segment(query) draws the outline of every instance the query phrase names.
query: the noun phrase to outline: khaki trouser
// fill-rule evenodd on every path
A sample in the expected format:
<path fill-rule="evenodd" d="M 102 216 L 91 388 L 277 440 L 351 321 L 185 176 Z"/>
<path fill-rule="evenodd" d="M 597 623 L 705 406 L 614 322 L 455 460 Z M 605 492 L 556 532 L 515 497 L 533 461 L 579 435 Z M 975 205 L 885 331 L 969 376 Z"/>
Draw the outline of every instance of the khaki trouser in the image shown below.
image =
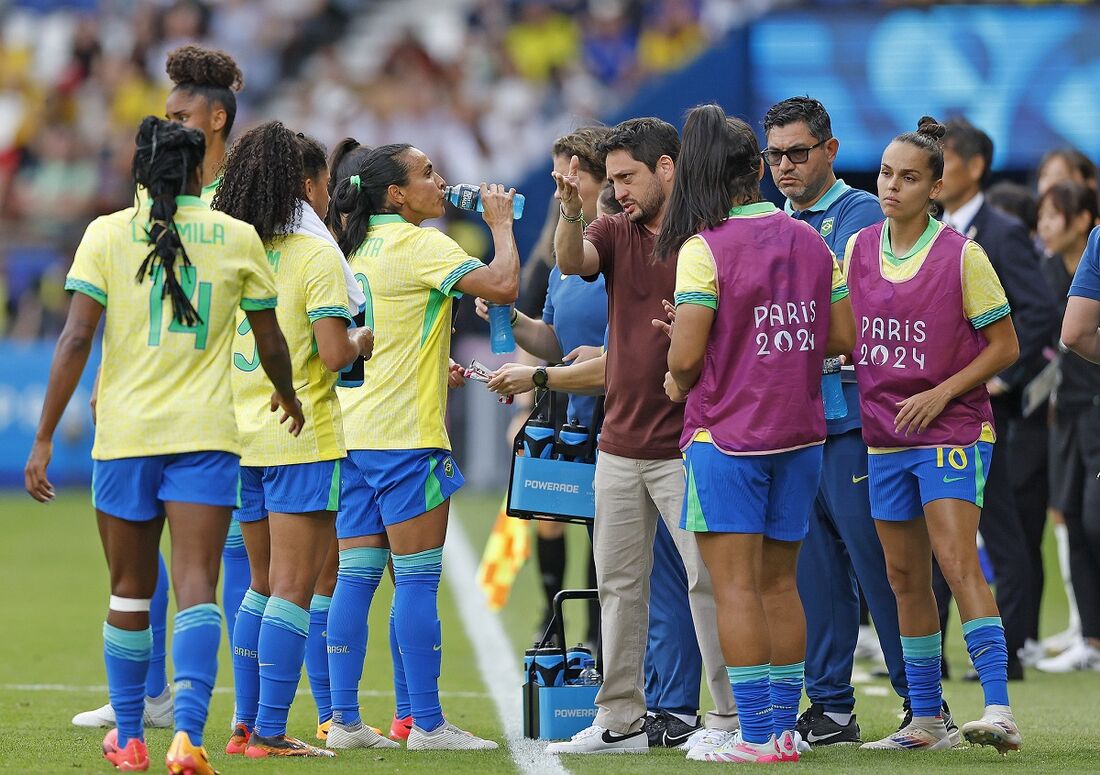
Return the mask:
<path fill-rule="evenodd" d="M 682 460 L 638 460 L 600 452 L 597 459 L 595 479 L 596 509 L 593 546 L 602 616 L 603 683 L 595 701 L 599 709 L 594 723 L 621 735 L 640 730 L 647 709 L 644 692 L 644 659 L 649 623 L 650 578 L 657 518 L 663 518 L 683 559 L 688 579 L 688 598 L 706 677 L 716 710 L 707 714 L 706 726 L 733 731 L 739 724 L 717 632 L 716 609 L 709 575 L 704 567 L 694 536 L 679 527 L 685 481 Z"/>

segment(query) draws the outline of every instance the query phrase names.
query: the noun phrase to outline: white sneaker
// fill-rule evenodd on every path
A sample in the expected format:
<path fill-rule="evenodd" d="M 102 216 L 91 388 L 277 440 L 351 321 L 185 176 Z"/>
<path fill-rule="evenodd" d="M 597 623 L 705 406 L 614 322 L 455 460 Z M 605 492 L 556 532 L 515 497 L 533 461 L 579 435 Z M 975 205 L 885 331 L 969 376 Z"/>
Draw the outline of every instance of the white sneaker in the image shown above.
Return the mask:
<path fill-rule="evenodd" d="M 400 744 L 381 735 L 372 728 L 361 722 L 351 728 L 334 722 L 329 729 L 325 744 L 328 749 L 384 748 L 399 748 Z"/>
<path fill-rule="evenodd" d="M 1041 643 L 1042 648 L 1048 653 L 1060 654 L 1070 648 L 1081 640 L 1081 632 L 1080 627 L 1072 627 L 1061 632 L 1043 639 Z"/>
<path fill-rule="evenodd" d="M 1046 651 L 1040 642 L 1029 637 L 1025 642 L 1024 646 L 1018 649 L 1017 655 L 1021 663 L 1024 667 L 1036 667 L 1039 661 L 1047 657 Z"/>
<path fill-rule="evenodd" d="M 567 741 L 551 743 L 544 749 L 551 754 L 590 754 L 613 753 L 648 753 L 649 749 L 648 738 L 644 728 L 626 735 L 621 735 L 594 724 L 580 731 Z"/>
<path fill-rule="evenodd" d="M 1075 644 L 1057 656 L 1040 660 L 1036 665 L 1037 669 L 1051 673 L 1064 673 L 1087 670 L 1100 671 L 1100 650 L 1083 640 L 1079 640 Z"/>
<path fill-rule="evenodd" d="M 710 762 L 737 763 L 772 763 L 781 761 L 780 754 L 775 738 L 771 736 L 767 742 L 762 744 L 755 744 L 744 741 L 739 731 L 731 735 L 728 741 L 722 746 L 703 755 L 702 760 Z M 795 752 L 789 761 L 797 761 L 799 756 Z"/>
<path fill-rule="evenodd" d="M 951 739 L 945 726 L 941 720 L 937 725 L 931 727 L 913 722 L 883 739 L 863 744 L 860 749 L 871 750 L 937 750 L 950 749 L 952 745 Z"/>
<path fill-rule="evenodd" d="M 166 687 L 160 696 L 156 698 L 146 697 L 143 716 L 145 728 L 172 728 L 174 724 L 174 709 L 170 689 Z M 97 709 L 76 714 L 71 722 L 74 726 L 87 728 L 110 727 L 116 726 L 116 718 L 114 708 L 109 703 Z"/>
<path fill-rule="evenodd" d="M 695 733 L 681 748 L 687 752 L 687 759 L 695 761 L 705 761 L 704 756 L 724 746 L 734 738 L 737 733 L 720 729 L 708 729 L 704 728 Z"/>
<path fill-rule="evenodd" d="M 479 738 L 474 735 L 459 728 L 448 721 L 444 721 L 437 729 L 431 732 L 424 731 L 414 723 L 407 741 L 407 750 L 492 750 L 498 748 L 498 743 L 493 741 Z"/>
<path fill-rule="evenodd" d="M 870 625 L 860 625 L 858 630 L 857 641 L 854 653 L 854 658 L 880 661 L 884 661 L 883 652 L 879 640 L 875 631 Z"/>
<path fill-rule="evenodd" d="M 1022 737 L 1009 707 L 992 705 L 987 707 L 981 719 L 963 724 L 962 733 L 967 741 L 976 745 L 989 745 L 995 747 L 998 752 L 1003 754 L 1020 749 Z"/>

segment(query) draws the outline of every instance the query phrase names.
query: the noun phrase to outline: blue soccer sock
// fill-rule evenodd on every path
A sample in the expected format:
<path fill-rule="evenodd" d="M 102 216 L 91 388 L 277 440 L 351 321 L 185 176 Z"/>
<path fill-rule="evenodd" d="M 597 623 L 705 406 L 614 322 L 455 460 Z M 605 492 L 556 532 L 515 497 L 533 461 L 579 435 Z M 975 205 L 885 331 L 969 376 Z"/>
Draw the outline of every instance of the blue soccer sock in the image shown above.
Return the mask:
<path fill-rule="evenodd" d="M 912 710 L 914 717 L 936 717 L 941 714 L 942 702 L 941 668 L 942 646 L 942 634 L 938 631 L 925 636 L 901 636 L 902 650 Z"/>
<path fill-rule="evenodd" d="M 795 729 L 795 723 L 803 690 L 805 673 L 805 661 L 798 663 L 778 666 L 774 665 L 770 666 L 769 674 L 774 733 L 778 739 L 784 732 Z"/>
<path fill-rule="evenodd" d="M 272 595 L 266 605 L 259 636 L 258 652 L 260 683 L 259 711 L 256 722 L 256 732 L 263 737 L 285 736 L 289 711 L 299 683 L 305 655 L 310 612 L 287 600 Z"/>
<path fill-rule="evenodd" d="M 442 648 L 437 596 L 442 567 L 443 546 L 410 555 L 393 555 L 395 582 L 394 612 L 398 642 L 405 669 L 409 697 L 414 723 L 422 730 L 432 732 L 444 722 L 438 692 Z"/>
<path fill-rule="evenodd" d="M 158 553 L 158 575 L 155 590 L 150 604 L 149 619 L 152 635 L 152 649 L 145 684 L 145 696 L 156 698 L 160 696 L 167 686 L 166 657 L 167 612 L 169 600 L 169 574 L 162 553 Z"/>
<path fill-rule="evenodd" d="M 726 667 L 731 686 L 738 711 L 743 741 L 757 745 L 767 743 L 772 737 L 775 726 L 773 718 L 770 676 L 770 666 L 766 664 L 752 666 Z"/>
<path fill-rule="evenodd" d="M 328 625 L 328 655 L 330 690 L 333 722 L 352 726 L 360 721 L 358 692 L 365 659 L 370 605 L 389 557 L 389 550 L 381 548 L 360 547 L 340 551 L 337 581 L 329 612 Z"/>
<path fill-rule="evenodd" d="M 307 675 L 318 713 L 318 723 L 323 723 L 331 718 L 332 712 L 330 693 L 327 645 L 327 624 L 332 597 L 315 594 L 311 600 L 309 614 L 309 631 L 307 639 L 305 662 Z"/>
<path fill-rule="evenodd" d="M 203 603 L 178 612 L 174 619 L 172 656 L 175 672 L 174 688 L 175 702 L 175 732 L 186 732 L 194 745 L 201 746 L 211 696 L 217 673 L 217 654 L 221 639 L 222 613 L 215 603 Z"/>
<path fill-rule="evenodd" d="M 983 689 L 985 705 L 1009 706 L 1007 670 L 1008 654 L 1004 629 L 1001 618 L 997 616 L 974 619 L 961 625 L 967 648 Z"/>
<path fill-rule="evenodd" d="M 259 635 L 264 611 L 269 601 L 268 597 L 248 589 L 241 603 L 232 637 L 232 663 L 234 678 L 236 722 L 243 723 L 251 730 L 255 725 L 258 709 L 260 686 L 258 659 Z"/>
<path fill-rule="evenodd" d="M 406 719 L 412 715 L 411 707 L 405 673 L 404 664 L 397 638 L 396 622 L 394 612 L 394 606 L 391 606 L 389 625 L 390 650 L 393 668 L 393 674 L 396 705 L 395 716 L 400 719 Z"/>
<path fill-rule="evenodd" d="M 231 636 L 235 629 L 235 620 L 243 599 L 251 583 L 251 573 L 239 521 L 232 518 L 222 555 L 224 571 L 222 577 L 222 598 L 228 630 Z"/>
<path fill-rule="evenodd" d="M 143 740 L 143 720 L 145 689 L 153 638 L 151 628 L 135 631 L 121 629 L 105 622 L 103 626 L 104 654 L 110 701 L 115 711 L 119 748 L 123 748 L 133 738 Z"/>

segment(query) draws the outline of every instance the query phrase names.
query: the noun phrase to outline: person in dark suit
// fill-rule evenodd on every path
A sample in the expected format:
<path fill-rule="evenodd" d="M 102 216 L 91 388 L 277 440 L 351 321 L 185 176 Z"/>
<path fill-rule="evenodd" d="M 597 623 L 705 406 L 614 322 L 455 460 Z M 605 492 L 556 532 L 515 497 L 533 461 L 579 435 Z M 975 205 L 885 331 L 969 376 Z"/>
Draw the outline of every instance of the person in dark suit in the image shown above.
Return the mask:
<path fill-rule="evenodd" d="M 979 530 L 994 567 L 997 603 L 1004 623 L 1009 654 L 1009 679 L 1021 679 L 1024 672 L 1017 653 L 1029 635 L 1031 612 L 1038 601 L 1033 600 L 1031 551 L 1023 524 L 1012 488 L 1010 459 L 1014 456 L 1030 454 L 1026 449 L 1011 447 L 1008 429 L 1010 421 L 1021 416 L 1023 387 L 1045 366 L 1044 350 L 1057 324 L 1054 301 L 1040 268 L 1039 256 L 1024 224 L 987 203 L 982 191 L 989 178 L 994 144 L 985 132 L 961 118 L 948 122 L 944 145 L 944 182 L 940 199 L 945 223 L 979 244 L 989 256 L 1008 297 L 1020 349 L 1018 362 L 988 382 L 998 439 L 1008 441 L 1000 459 L 995 457 L 989 472 Z M 939 603 L 941 623 L 945 624 L 951 594 L 937 568 L 935 587 Z"/>

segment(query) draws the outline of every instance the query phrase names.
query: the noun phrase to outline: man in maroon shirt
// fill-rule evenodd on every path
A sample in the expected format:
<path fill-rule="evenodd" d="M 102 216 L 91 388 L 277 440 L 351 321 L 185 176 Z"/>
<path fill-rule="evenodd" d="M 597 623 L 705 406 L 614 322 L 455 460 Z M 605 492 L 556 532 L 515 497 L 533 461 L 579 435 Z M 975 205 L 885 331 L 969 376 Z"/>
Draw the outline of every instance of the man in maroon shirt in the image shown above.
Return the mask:
<path fill-rule="evenodd" d="M 649 619 L 649 582 L 657 518 L 663 518 L 681 554 L 688 576 L 689 602 L 715 710 L 707 716 L 707 726 L 718 732 L 737 729 L 737 717 L 718 639 L 712 588 L 693 537 L 679 528 L 685 482 L 678 442 L 683 426 L 683 405 L 670 402 L 663 390 L 669 341 L 665 333 L 650 321 L 666 317 L 662 301 L 673 297 L 677 261 L 655 262 L 652 249 L 673 183 L 679 139 L 674 127 L 653 117 L 628 120 L 615 127 L 600 147 L 606 154 L 607 173 L 624 213 L 599 219 L 584 231 L 575 169 L 555 177 L 561 202 L 561 213 L 554 239 L 559 271 L 591 278 L 604 274 L 609 297 L 609 335 L 606 363 L 606 404 L 595 477 L 596 503 L 593 544 L 602 612 L 604 680 L 596 700 L 599 710 L 593 725 L 566 742 L 550 744 L 550 753 L 647 752 L 649 744 L 643 726 L 646 706 L 643 683 L 643 666 Z"/>

